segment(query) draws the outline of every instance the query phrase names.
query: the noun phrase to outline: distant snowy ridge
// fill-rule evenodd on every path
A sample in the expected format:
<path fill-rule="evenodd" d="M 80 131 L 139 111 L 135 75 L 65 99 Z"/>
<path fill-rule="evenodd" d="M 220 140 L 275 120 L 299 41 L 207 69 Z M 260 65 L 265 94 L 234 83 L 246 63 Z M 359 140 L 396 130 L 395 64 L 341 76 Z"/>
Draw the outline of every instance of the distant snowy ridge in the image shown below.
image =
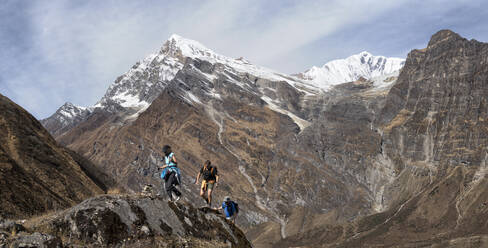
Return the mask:
<path fill-rule="evenodd" d="M 67 102 L 59 108 L 56 112 L 56 117 L 61 123 L 65 123 L 67 124 L 72 122 L 72 120 L 78 116 L 86 114 L 92 111 L 91 110 L 90 108 L 83 107 L 75 105 L 69 102 Z"/>
<path fill-rule="evenodd" d="M 405 62 L 405 59 L 397 58 L 389 58 L 382 56 L 374 56 L 367 52 L 363 52 L 349 57 L 345 59 L 340 59 L 331 61 L 320 67 L 315 66 L 303 73 L 298 74 L 299 77 L 322 89 L 327 90 L 331 87 L 338 84 L 354 81 L 362 77 L 366 79 L 371 79 L 390 74 L 400 70 L 403 66 Z"/>
<path fill-rule="evenodd" d="M 69 102 L 67 102 L 59 108 L 56 112 L 49 117 L 45 119 L 41 120 L 42 125 L 48 129 L 53 134 L 59 134 L 65 132 L 67 128 L 74 126 L 85 119 L 88 115 L 92 113 L 93 109 L 92 107 L 88 108 L 75 105 Z"/>

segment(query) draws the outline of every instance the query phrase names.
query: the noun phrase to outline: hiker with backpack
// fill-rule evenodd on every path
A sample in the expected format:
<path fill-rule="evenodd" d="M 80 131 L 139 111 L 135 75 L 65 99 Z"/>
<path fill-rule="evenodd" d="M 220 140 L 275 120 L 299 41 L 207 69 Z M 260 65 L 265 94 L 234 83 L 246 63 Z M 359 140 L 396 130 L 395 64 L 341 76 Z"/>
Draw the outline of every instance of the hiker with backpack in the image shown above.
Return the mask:
<path fill-rule="evenodd" d="M 181 193 L 175 186 L 181 184 L 181 177 L 179 168 L 177 166 L 177 162 L 174 153 L 169 145 L 165 145 L 162 149 L 164 156 L 165 164 L 159 168 L 163 169 L 161 174 L 161 178 L 165 180 L 165 189 L 168 195 L 170 201 L 173 201 L 173 194 L 176 196 L 174 200 L 177 201 L 180 199 Z"/>
<path fill-rule="evenodd" d="M 218 174 L 217 169 L 216 167 L 211 165 L 211 161 L 207 160 L 199 172 L 194 183 L 198 185 L 200 177 L 202 177 L 202 182 L 200 190 L 200 196 L 205 200 L 208 207 L 211 207 L 212 194 L 213 190 L 217 185 L 219 178 Z M 206 191 L 207 192 L 207 196 L 205 196 Z"/>
<path fill-rule="evenodd" d="M 231 221 L 231 222 L 235 224 L 235 221 L 237 217 L 238 211 L 239 213 L 239 208 L 237 203 L 231 200 L 229 196 L 226 196 L 222 204 L 218 209 L 218 210 L 222 210 L 223 208 L 226 218 L 227 219 Z"/>

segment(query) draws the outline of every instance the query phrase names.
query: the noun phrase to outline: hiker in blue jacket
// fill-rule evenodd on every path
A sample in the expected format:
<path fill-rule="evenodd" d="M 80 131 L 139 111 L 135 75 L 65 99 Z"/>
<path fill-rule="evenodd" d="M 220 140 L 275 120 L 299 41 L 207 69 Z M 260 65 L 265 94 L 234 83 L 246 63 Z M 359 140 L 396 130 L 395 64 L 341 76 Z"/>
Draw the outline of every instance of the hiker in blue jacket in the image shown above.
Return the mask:
<path fill-rule="evenodd" d="M 221 206 L 221 207 L 218 208 L 218 210 L 222 210 L 223 208 L 226 218 L 227 219 L 231 221 L 231 222 L 235 224 L 235 221 L 237 217 L 238 211 L 239 213 L 239 208 L 237 203 L 231 200 L 229 196 L 226 196 Z"/>
<path fill-rule="evenodd" d="M 175 196 L 174 201 L 178 201 L 180 199 L 181 193 L 175 186 L 181 184 L 181 180 L 180 171 L 177 166 L 177 162 L 174 153 L 169 145 L 165 145 L 162 149 L 164 156 L 165 164 L 159 168 L 163 169 L 161 174 L 161 178 L 165 180 L 165 189 L 168 195 L 170 201 L 173 201 L 173 193 Z"/>

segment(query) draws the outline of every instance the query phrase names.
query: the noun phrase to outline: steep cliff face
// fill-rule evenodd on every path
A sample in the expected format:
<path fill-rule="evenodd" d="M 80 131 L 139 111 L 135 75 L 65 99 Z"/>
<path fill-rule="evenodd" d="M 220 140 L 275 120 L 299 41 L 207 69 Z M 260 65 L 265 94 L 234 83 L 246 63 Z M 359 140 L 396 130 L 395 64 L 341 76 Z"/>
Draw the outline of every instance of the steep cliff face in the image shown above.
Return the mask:
<path fill-rule="evenodd" d="M 485 162 L 487 154 L 486 118 L 487 112 L 486 100 L 488 76 L 487 57 L 488 45 L 474 40 L 469 41 L 450 31 L 444 30 L 434 34 L 426 49 L 419 50 L 413 50 L 409 55 L 404 69 L 400 75 L 398 81 L 390 92 L 385 106 L 378 121 L 380 127 L 384 132 L 384 145 L 385 151 L 392 160 L 396 171 L 411 170 L 416 177 L 417 185 L 405 191 L 405 196 L 420 190 L 423 185 L 433 183 L 437 177 L 448 174 L 450 170 L 458 166 L 471 169 L 480 168 Z"/>
<path fill-rule="evenodd" d="M 375 147 L 381 149 L 369 164 L 376 164 L 376 174 L 382 176 L 383 180 L 378 189 L 378 201 L 385 211 L 355 221 L 348 224 L 323 226 L 319 229 L 289 237 L 275 247 L 319 245 L 337 247 L 356 247 L 397 246 L 401 247 L 422 246 L 447 247 L 483 247 L 487 245 L 488 235 L 488 201 L 487 179 L 486 99 L 488 87 L 488 45 L 474 40 L 469 41 L 450 31 L 444 30 L 434 34 L 426 49 L 411 51 L 396 82 L 388 93 L 384 106 L 374 120 L 371 126 L 380 142 Z M 359 153 L 367 154 L 365 149 L 360 149 Z M 368 156 L 362 156 L 367 164 Z"/>
<path fill-rule="evenodd" d="M 380 122 L 386 125 L 385 129 L 394 140 L 399 140 L 401 136 L 403 141 L 392 144 L 388 149 L 396 151 L 411 162 L 439 163 L 453 166 L 462 164 L 467 165 L 478 165 L 485 159 L 487 138 L 483 129 L 486 124 L 487 105 L 486 101 L 488 73 L 487 60 L 488 45 L 475 41 L 469 41 L 450 31 L 444 30 L 434 35 L 426 49 L 412 51 L 409 55 L 405 68 L 389 95 L 386 106 L 382 113 Z"/>
<path fill-rule="evenodd" d="M 61 147 L 57 143 L 35 118 L 4 96 L 0 95 L 0 217 L 9 218 L 29 217 L 50 210 L 63 209 L 71 206 L 93 195 L 103 193 L 103 179 L 98 186 L 86 172 L 88 162 L 78 162 L 71 156 L 70 152 Z"/>

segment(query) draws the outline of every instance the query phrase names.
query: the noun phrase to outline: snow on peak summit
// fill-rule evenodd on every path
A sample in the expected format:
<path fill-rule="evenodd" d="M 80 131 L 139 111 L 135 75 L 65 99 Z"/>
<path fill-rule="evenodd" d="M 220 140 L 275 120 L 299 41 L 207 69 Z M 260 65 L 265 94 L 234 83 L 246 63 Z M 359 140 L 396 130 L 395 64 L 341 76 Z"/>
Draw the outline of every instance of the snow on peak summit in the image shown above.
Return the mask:
<path fill-rule="evenodd" d="M 200 42 L 182 37 L 174 33 L 164 44 L 161 53 L 181 59 L 187 57 L 195 59 L 199 59 L 208 61 L 212 63 L 220 63 L 229 65 L 232 64 L 250 64 L 249 61 L 243 59 L 242 57 L 237 59 L 232 58 L 221 55 L 206 47 L 202 44 Z"/>
<path fill-rule="evenodd" d="M 288 75 L 279 73 L 267 68 L 255 65 L 242 57 L 236 58 L 231 58 L 217 53 L 201 44 L 200 42 L 185 38 L 175 34 L 173 34 L 164 44 L 160 53 L 177 58 L 183 63 L 186 58 L 198 59 L 207 61 L 213 64 L 218 63 L 222 64 L 231 70 L 235 71 L 238 73 L 247 73 L 255 76 L 274 81 L 285 81 L 293 85 L 299 84 L 302 88 L 316 88 L 310 85 L 304 85 L 299 79 L 293 78 Z"/>
<path fill-rule="evenodd" d="M 54 114 L 49 117 L 40 121 L 48 129 L 55 130 L 54 133 L 59 134 L 65 132 L 67 127 L 74 125 L 80 122 L 86 116 L 91 113 L 92 109 L 84 107 L 77 106 L 69 102 L 64 103 Z"/>
<path fill-rule="evenodd" d="M 187 39 L 176 34 L 174 34 L 164 43 L 162 51 L 168 55 L 172 56 L 176 56 L 181 55 L 185 57 L 193 57 L 191 58 L 200 57 L 222 57 L 198 42 L 193 40 Z"/>
<path fill-rule="evenodd" d="M 345 59 L 340 59 L 331 61 L 320 67 L 313 66 L 312 68 L 298 75 L 300 78 L 304 79 L 321 88 L 327 89 L 334 85 L 357 80 L 361 77 L 368 79 L 374 78 L 393 73 L 393 72 L 398 71 L 403 67 L 405 60 L 400 58 L 389 58 L 382 56 L 375 56 L 366 51 L 364 51 L 358 54 L 353 55 Z"/>
<path fill-rule="evenodd" d="M 60 107 L 57 111 L 59 114 L 67 118 L 73 118 L 73 117 L 78 115 L 81 113 L 86 111 L 88 109 L 85 107 L 77 106 L 69 102 L 66 102 L 65 104 Z"/>
<path fill-rule="evenodd" d="M 159 52 L 153 53 L 135 64 L 130 70 L 118 78 L 115 82 L 111 84 L 103 98 L 94 107 L 101 107 L 109 110 L 116 105 L 126 108 L 131 108 L 141 110 L 145 109 L 163 90 L 167 85 L 175 76 L 178 71 L 182 69 L 187 58 L 196 58 L 206 60 L 212 62 L 224 62 L 232 59 L 217 54 L 200 43 L 196 41 L 184 38 L 174 33 L 163 45 Z"/>

